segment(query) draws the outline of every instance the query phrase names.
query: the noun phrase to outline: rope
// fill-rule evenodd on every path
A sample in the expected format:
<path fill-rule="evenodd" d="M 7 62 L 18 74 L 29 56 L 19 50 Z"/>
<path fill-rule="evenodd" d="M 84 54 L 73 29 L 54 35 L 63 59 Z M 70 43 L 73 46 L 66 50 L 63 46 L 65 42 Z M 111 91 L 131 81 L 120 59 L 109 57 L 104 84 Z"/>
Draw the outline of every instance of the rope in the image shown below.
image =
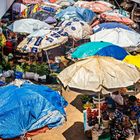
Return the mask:
<path fill-rule="evenodd" d="M 114 1 L 117 5 L 119 8 L 120 9 L 122 9 L 118 2 L 116 1 L 118 0 L 114 0 Z"/>

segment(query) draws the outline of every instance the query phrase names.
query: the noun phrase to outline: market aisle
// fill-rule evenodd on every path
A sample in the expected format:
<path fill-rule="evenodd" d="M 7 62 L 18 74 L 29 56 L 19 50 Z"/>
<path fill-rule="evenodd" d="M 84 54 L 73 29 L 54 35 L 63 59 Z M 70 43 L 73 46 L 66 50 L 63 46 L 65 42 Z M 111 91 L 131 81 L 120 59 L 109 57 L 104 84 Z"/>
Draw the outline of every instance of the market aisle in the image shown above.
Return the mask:
<path fill-rule="evenodd" d="M 46 132 L 47 133 L 41 134 L 40 134 L 34 137 L 33 140 L 88 140 L 84 134 L 83 125 L 83 115 L 81 111 L 80 112 L 81 108 L 80 95 L 72 93 L 73 92 L 63 92 L 63 95 L 65 98 L 69 103 L 68 107 L 66 108 L 67 118 L 67 122 L 63 124 L 65 125 L 59 127 Z"/>

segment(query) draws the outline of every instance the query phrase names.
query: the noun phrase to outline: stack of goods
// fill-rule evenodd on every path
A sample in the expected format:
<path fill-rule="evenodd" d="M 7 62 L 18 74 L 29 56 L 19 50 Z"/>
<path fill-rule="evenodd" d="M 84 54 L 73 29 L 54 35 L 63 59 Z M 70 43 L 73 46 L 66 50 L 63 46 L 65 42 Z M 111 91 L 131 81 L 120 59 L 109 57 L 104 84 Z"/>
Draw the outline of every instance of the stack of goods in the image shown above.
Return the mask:
<path fill-rule="evenodd" d="M 100 108 L 101 110 L 101 128 L 103 128 L 103 132 L 106 131 L 110 134 L 112 139 L 115 140 L 126 139 L 131 138 L 133 139 L 135 135 L 137 135 L 138 134 L 140 130 L 139 129 L 140 111 L 139 100 L 134 96 L 130 96 L 121 94 L 117 94 L 117 92 L 110 97 L 106 97 L 105 101 L 106 102 L 102 104 Z M 93 128 L 98 124 L 99 120 L 99 115 L 98 108 L 94 108 L 91 106 L 85 110 L 87 110 L 87 123 L 89 127 L 93 126 Z M 94 104 L 94 107 L 96 107 L 98 106 Z"/>
<path fill-rule="evenodd" d="M 88 125 L 91 126 L 92 126 L 98 123 L 98 117 L 97 119 L 98 114 L 98 110 L 91 110 L 89 107 L 87 110 L 87 115 Z"/>

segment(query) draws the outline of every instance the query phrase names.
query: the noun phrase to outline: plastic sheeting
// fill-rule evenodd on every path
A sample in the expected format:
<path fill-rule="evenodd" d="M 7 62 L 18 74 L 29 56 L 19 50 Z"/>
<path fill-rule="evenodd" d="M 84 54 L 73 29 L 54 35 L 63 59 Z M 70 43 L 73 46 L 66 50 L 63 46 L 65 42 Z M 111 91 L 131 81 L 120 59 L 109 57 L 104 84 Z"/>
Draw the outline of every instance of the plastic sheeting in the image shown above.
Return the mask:
<path fill-rule="evenodd" d="M 87 43 L 78 47 L 73 53 L 72 56 L 72 58 L 83 58 L 96 55 L 102 56 L 106 56 L 113 57 L 119 60 L 123 60 L 128 54 L 124 49 L 118 46 L 114 45 L 110 43 L 104 42 L 90 42 L 88 43 Z"/>
<path fill-rule="evenodd" d="M 60 96 L 58 92 L 54 91 L 46 86 L 33 84 L 29 82 L 26 81 L 26 82 L 20 85 L 18 85 L 18 84 L 23 82 L 18 81 L 17 85 L 12 84 L 12 83 L 6 86 L 0 88 L 0 103 L 1 101 L 0 108 L 0 137 L 3 138 L 11 138 L 23 135 L 29 131 L 35 130 L 42 127 L 47 126 L 50 128 L 56 127 L 62 124 L 65 120 L 65 114 L 66 116 L 64 109 L 67 105 L 67 103 L 62 96 Z"/>

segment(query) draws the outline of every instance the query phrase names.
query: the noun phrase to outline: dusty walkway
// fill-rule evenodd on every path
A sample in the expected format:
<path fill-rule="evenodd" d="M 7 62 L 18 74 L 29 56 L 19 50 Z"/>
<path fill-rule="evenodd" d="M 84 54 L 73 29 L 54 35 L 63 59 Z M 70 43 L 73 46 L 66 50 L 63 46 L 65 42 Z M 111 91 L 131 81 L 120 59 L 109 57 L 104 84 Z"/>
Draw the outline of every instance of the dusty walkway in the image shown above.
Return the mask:
<path fill-rule="evenodd" d="M 67 122 L 64 123 L 64 125 L 54 129 L 50 130 L 43 134 L 40 134 L 34 137 L 33 140 L 88 140 L 86 136 L 84 135 L 83 124 L 83 117 L 81 104 L 80 99 L 81 95 L 76 94 L 78 93 L 66 92 L 68 93 L 64 92 L 63 91 L 63 95 L 65 98 L 69 103 L 68 107 L 66 108 L 67 118 Z"/>

